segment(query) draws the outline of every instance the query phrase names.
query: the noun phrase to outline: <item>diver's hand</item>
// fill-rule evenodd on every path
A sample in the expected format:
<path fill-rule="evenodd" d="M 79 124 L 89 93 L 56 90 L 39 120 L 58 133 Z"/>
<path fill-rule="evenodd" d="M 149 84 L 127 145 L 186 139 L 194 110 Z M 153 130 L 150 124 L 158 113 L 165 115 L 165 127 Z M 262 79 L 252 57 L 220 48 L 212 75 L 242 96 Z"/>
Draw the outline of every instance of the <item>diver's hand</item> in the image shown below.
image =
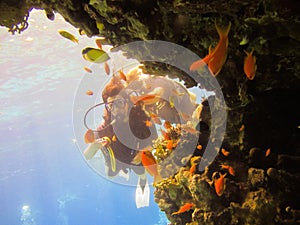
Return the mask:
<path fill-rule="evenodd" d="M 100 139 L 96 139 L 94 143 L 92 144 L 99 147 L 97 148 L 99 148 L 103 147 L 105 143 L 104 144 L 103 138 L 98 138 Z"/>
<path fill-rule="evenodd" d="M 110 138 L 105 136 L 99 139 L 97 139 L 94 141 L 98 143 L 97 144 L 101 145 L 100 146 L 99 148 L 103 147 L 107 147 L 111 142 Z"/>

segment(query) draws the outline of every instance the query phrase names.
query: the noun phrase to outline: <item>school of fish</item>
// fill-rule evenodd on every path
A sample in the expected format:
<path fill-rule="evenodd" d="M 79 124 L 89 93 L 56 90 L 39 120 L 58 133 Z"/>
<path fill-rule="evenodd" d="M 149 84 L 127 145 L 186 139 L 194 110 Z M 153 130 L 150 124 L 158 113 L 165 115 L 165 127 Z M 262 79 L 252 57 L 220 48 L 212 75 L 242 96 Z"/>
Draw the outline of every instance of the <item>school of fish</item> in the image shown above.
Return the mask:
<path fill-rule="evenodd" d="M 222 68 L 226 61 L 227 56 L 228 44 L 228 36 L 231 26 L 231 21 L 226 28 L 222 28 L 218 26 L 215 20 L 215 26 L 219 36 L 219 41 L 215 47 L 209 46 L 209 53 L 202 59 L 198 60 L 194 62 L 190 65 L 190 71 L 201 70 L 206 64 L 212 75 L 217 76 L 220 72 Z M 255 76 L 257 68 L 256 62 L 256 58 L 253 54 L 253 48 L 250 52 L 244 51 L 246 54 L 244 61 L 244 72 L 246 76 L 249 80 L 253 80 Z M 247 40 L 245 36 L 239 45 L 244 45 L 248 43 L 248 38 Z"/>

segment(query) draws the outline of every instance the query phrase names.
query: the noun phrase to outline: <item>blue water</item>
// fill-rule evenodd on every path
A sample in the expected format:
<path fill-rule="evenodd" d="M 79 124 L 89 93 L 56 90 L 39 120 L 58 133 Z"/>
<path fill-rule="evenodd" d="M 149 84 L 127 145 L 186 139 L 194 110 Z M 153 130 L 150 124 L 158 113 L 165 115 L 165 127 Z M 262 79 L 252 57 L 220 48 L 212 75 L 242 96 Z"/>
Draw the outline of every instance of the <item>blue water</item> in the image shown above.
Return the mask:
<path fill-rule="evenodd" d="M 42 11 L 31 13 L 28 30 L 19 35 L 10 35 L 5 28 L 0 28 L 0 65 L 1 69 L 0 86 L 0 225 L 128 225 L 164 225 L 168 223 L 164 215 L 159 209 L 153 199 L 153 188 L 149 189 L 151 193 L 149 207 L 137 208 L 135 202 L 135 187 L 117 184 L 99 175 L 92 170 L 83 158 L 75 142 L 79 137 L 74 136 L 72 119 L 73 101 L 79 83 L 84 75 L 83 68 L 86 64 L 81 55 L 81 49 L 88 44 L 94 45 L 94 41 L 86 37 L 80 37 L 80 44 L 77 45 L 59 36 L 56 29 L 65 29 L 78 35 L 77 30 L 65 22 L 61 17 L 57 16 L 55 21 L 49 21 Z"/>

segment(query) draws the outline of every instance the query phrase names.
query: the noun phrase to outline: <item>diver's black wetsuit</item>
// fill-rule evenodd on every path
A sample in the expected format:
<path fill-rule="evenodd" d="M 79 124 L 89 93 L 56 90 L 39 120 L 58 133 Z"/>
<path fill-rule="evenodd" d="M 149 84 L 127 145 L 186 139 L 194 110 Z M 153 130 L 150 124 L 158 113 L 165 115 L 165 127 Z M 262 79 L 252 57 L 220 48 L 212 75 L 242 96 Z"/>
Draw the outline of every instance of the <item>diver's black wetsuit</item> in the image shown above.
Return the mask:
<path fill-rule="evenodd" d="M 135 105 L 131 110 L 129 114 L 129 120 L 125 121 L 121 119 L 117 121 L 118 127 L 122 127 L 122 123 L 128 123 L 132 133 L 137 139 L 131 143 L 131 147 L 133 145 L 137 147 L 134 149 L 130 148 L 122 143 L 117 136 L 114 131 L 113 125 L 106 126 L 111 123 L 111 115 L 108 111 L 104 117 L 104 123 L 100 125 L 97 129 L 96 138 L 100 138 L 106 136 L 112 140 L 115 135 L 115 140 L 111 142 L 110 146 L 114 153 L 116 160 L 116 171 L 112 171 L 110 163 L 109 162 L 111 161 L 106 159 L 106 162 L 109 168 L 108 171 L 108 176 L 113 176 L 117 174 L 121 169 L 126 173 L 128 172 L 128 168 L 132 169 L 135 173 L 140 174 L 144 174 L 144 168 L 141 166 L 133 164 L 132 162 L 137 153 L 145 147 L 145 143 L 143 140 L 143 144 L 139 144 L 139 139 L 145 139 L 152 135 L 153 138 L 151 140 L 157 139 L 157 134 L 151 134 L 150 129 L 146 125 L 145 121 L 150 120 L 150 119 L 142 109 L 140 105 Z M 149 140 L 148 146 L 152 144 Z"/>

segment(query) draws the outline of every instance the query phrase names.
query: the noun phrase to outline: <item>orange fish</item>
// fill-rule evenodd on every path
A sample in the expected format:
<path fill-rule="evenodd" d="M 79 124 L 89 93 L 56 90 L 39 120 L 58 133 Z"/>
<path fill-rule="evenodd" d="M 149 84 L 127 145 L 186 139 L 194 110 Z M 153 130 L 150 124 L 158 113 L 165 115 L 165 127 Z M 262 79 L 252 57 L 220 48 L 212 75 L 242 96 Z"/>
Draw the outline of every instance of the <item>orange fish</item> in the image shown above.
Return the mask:
<path fill-rule="evenodd" d="M 95 140 L 95 136 L 93 131 L 89 129 L 90 130 L 87 130 L 84 136 L 84 139 L 85 143 L 93 143 Z"/>
<path fill-rule="evenodd" d="M 149 120 L 145 120 L 147 121 L 144 121 L 147 127 L 151 127 L 153 125 L 151 121 Z"/>
<path fill-rule="evenodd" d="M 245 127 L 244 123 L 240 128 L 239 130 L 240 132 L 244 131 Z"/>
<path fill-rule="evenodd" d="M 217 180 L 216 179 L 214 183 L 216 194 L 219 196 L 221 196 L 223 193 L 225 189 L 225 184 L 224 180 L 225 181 L 224 179 L 226 175 L 226 172 L 223 176 L 222 173 L 219 178 Z"/>
<path fill-rule="evenodd" d="M 144 166 L 148 173 L 154 177 L 154 183 L 158 182 L 162 179 L 158 172 L 156 159 L 154 157 L 150 151 L 146 150 L 145 150 L 141 152 L 141 161 L 143 166 Z"/>
<path fill-rule="evenodd" d="M 125 75 L 123 71 L 120 70 L 119 72 L 119 76 L 122 80 L 127 81 L 126 75 Z"/>
<path fill-rule="evenodd" d="M 167 129 L 172 128 L 172 124 L 168 121 L 165 121 L 163 125 L 165 129 Z"/>
<path fill-rule="evenodd" d="M 235 176 L 235 171 L 232 166 L 230 166 L 225 164 L 221 164 L 221 168 L 223 169 L 227 169 L 230 175 Z"/>
<path fill-rule="evenodd" d="M 199 160 L 202 158 L 199 156 L 195 156 L 190 159 L 191 166 L 189 172 L 190 172 L 190 176 L 191 176 L 195 173 L 197 169 L 197 165 L 199 164 Z"/>
<path fill-rule="evenodd" d="M 172 213 L 172 215 L 180 214 L 186 212 L 190 210 L 194 207 L 194 204 L 192 203 L 186 203 L 185 205 L 181 206 L 179 210 L 175 212 Z"/>
<path fill-rule="evenodd" d="M 157 102 L 157 96 L 153 94 L 144 94 L 146 95 L 136 96 L 130 96 L 130 98 L 134 105 L 135 105 L 140 102 L 142 102 L 147 105 L 148 104 L 153 104 Z"/>
<path fill-rule="evenodd" d="M 111 140 L 114 142 L 117 140 L 116 136 L 114 134 Z"/>
<path fill-rule="evenodd" d="M 196 145 L 198 146 L 196 147 L 198 150 L 202 150 L 202 145 L 198 144 L 200 145 Z"/>
<path fill-rule="evenodd" d="M 108 76 L 110 73 L 110 68 L 107 62 L 105 62 L 104 65 L 105 72 Z"/>
<path fill-rule="evenodd" d="M 231 153 L 230 152 L 226 150 L 223 148 L 222 147 L 221 151 L 224 156 L 227 156 Z"/>
<path fill-rule="evenodd" d="M 271 152 L 271 148 L 268 148 L 265 153 L 265 157 L 268 157 L 269 156 Z"/>
<path fill-rule="evenodd" d="M 249 80 L 253 80 L 254 79 L 257 67 L 256 62 L 256 58 L 257 57 L 253 56 L 253 48 L 251 52 L 243 51 L 248 55 L 245 57 L 244 66 L 244 72 Z"/>
<path fill-rule="evenodd" d="M 167 144 L 166 149 L 171 150 L 172 150 L 173 146 L 173 140 L 168 140 Z"/>
<path fill-rule="evenodd" d="M 89 68 L 85 66 L 84 65 L 84 70 L 87 72 L 92 73 L 92 70 Z"/>
<path fill-rule="evenodd" d="M 207 64 L 210 70 L 214 75 L 215 77 L 220 72 L 226 60 L 227 56 L 228 40 L 228 36 L 231 26 L 231 21 L 228 25 L 227 28 L 223 29 L 217 26 L 216 21 L 215 22 L 215 26 L 217 31 L 219 35 L 219 41 L 216 46 L 213 50 L 210 46 L 209 50 L 209 54 L 204 57 L 204 58 L 197 61 L 191 64 L 190 69 L 191 70 L 197 70 L 201 68 L 206 64 Z"/>
<path fill-rule="evenodd" d="M 102 48 L 101 39 L 96 39 L 95 41 L 98 47 L 98 48 L 102 50 Z"/>
<path fill-rule="evenodd" d="M 198 165 L 194 164 L 190 167 L 189 173 L 190 172 L 191 175 L 195 173 L 196 169 L 196 166 Z"/>
<path fill-rule="evenodd" d="M 93 91 L 89 90 L 87 90 L 86 93 L 88 95 L 93 95 Z"/>

